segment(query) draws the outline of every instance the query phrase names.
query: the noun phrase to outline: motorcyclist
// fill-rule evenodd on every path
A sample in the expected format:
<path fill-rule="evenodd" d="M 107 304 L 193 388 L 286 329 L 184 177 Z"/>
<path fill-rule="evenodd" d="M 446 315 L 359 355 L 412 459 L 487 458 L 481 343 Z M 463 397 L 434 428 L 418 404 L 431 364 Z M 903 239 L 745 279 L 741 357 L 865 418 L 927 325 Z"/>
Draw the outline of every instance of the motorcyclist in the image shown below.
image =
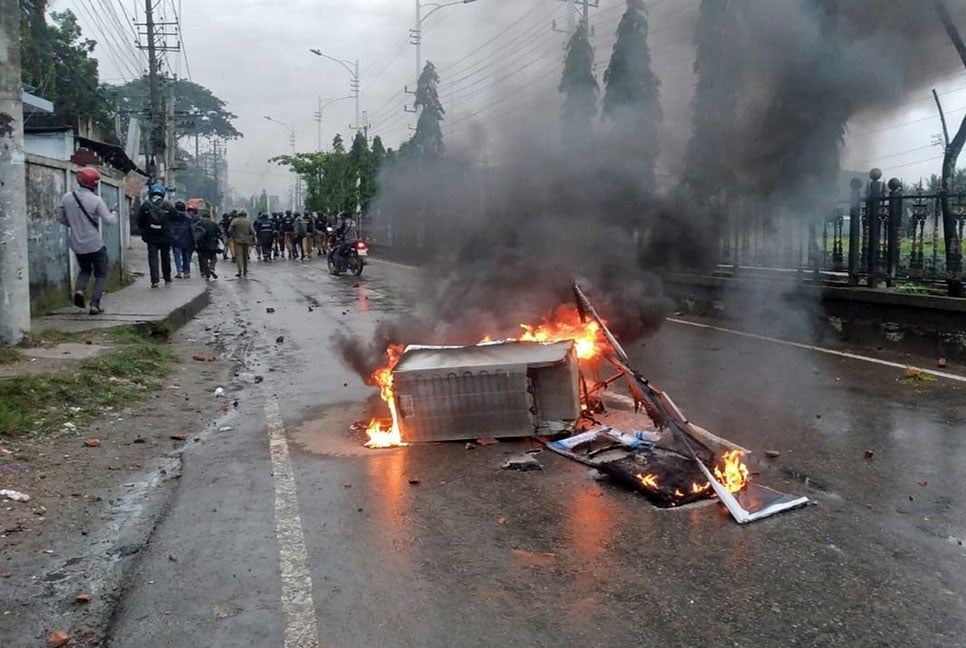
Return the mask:
<path fill-rule="evenodd" d="M 267 212 L 262 212 L 254 225 L 257 236 L 260 252 L 260 257 L 262 261 L 270 261 L 273 253 L 273 245 L 275 238 L 275 225 Z"/>
<path fill-rule="evenodd" d="M 345 255 L 350 248 L 358 239 L 358 228 L 356 223 L 350 212 L 345 211 L 340 214 L 340 223 L 335 233 L 338 244 L 334 256 L 337 265 L 341 266 L 344 262 Z"/>

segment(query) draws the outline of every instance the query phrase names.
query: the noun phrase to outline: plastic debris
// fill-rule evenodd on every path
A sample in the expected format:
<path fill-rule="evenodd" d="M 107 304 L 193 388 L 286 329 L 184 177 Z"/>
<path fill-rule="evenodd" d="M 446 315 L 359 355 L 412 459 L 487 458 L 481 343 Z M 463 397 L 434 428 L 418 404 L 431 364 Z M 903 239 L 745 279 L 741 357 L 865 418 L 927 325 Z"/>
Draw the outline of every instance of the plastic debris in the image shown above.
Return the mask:
<path fill-rule="evenodd" d="M 520 471 L 543 470 L 542 465 L 531 455 L 526 454 L 518 456 L 512 457 L 505 460 L 500 467 L 505 470 L 516 470 Z"/>
<path fill-rule="evenodd" d="M 224 396 L 224 389 L 221 387 L 219 387 L 215 390 L 214 394 L 215 398 L 220 398 Z"/>
<path fill-rule="evenodd" d="M 2 489 L 0 492 L 0 496 L 10 500 L 21 502 L 27 502 L 32 499 L 30 495 L 17 491 L 9 489 Z"/>
<path fill-rule="evenodd" d="M 91 438 L 89 439 L 85 439 L 83 443 L 84 446 L 90 448 L 96 448 L 101 446 L 101 440 L 96 438 Z"/>

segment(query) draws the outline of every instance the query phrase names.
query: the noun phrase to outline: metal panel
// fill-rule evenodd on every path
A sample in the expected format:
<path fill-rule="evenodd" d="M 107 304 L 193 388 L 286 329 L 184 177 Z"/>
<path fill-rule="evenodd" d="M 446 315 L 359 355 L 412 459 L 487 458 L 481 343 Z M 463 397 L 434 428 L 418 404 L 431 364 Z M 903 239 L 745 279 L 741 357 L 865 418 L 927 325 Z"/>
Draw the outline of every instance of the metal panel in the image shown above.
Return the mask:
<path fill-rule="evenodd" d="M 499 371 L 466 372 L 434 376 L 417 376 L 401 374 L 395 376 L 396 397 L 403 439 L 408 442 L 421 442 L 472 439 L 486 437 L 501 438 L 534 435 L 533 401 L 528 389 L 528 379 L 524 373 Z"/>

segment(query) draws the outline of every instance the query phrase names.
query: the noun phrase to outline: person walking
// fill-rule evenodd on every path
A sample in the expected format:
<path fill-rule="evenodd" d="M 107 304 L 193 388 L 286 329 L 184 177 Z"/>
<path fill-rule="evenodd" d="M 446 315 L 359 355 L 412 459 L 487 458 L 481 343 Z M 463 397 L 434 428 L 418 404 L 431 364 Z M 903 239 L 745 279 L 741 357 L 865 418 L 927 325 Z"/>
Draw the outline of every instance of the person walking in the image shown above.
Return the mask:
<path fill-rule="evenodd" d="M 89 312 L 92 316 L 102 314 L 101 302 L 106 282 L 109 259 L 100 229 L 103 225 L 114 226 L 119 221 L 96 192 L 101 178 L 97 169 L 85 167 L 78 170 L 76 176 L 79 189 L 65 194 L 58 209 L 58 220 L 69 228 L 69 245 L 76 257 L 80 271 L 75 286 L 73 304 L 79 308 L 85 308 L 85 294 L 92 274 L 94 283 Z"/>
<path fill-rule="evenodd" d="M 218 252 L 222 242 L 222 227 L 212 219 L 211 211 L 206 211 L 194 226 L 194 236 L 195 246 L 197 250 L 201 275 L 208 281 L 219 278 L 215 271 L 218 258 Z"/>
<path fill-rule="evenodd" d="M 141 204 L 137 213 L 136 220 L 142 239 L 147 246 L 150 278 L 152 288 L 157 288 L 162 277 L 166 285 L 171 283 L 172 279 L 171 270 L 171 256 L 170 223 L 176 216 L 174 208 L 165 199 L 166 189 L 161 184 L 152 184 L 149 188 L 149 199 Z"/>
<path fill-rule="evenodd" d="M 184 202 L 178 201 L 175 205 L 175 214 L 170 225 L 170 233 L 176 272 L 175 278 L 182 278 L 189 279 L 191 274 L 191 261 L 194 249 L 193 224 Z"/>
<path fill-rule="evenodd" d="M 304 241 L 307 234 L 307 225 L 301 213 L 296 212 L 293 217 L 293 258 L 305 260 Z"/>
<path fill-rule="evenodd" d="M 237 215 L 231 222 L 229 226 L 229 237 L 234 245 L 234 252 L 237 270 L 236 277 L 247 277 L 248 271 L 249 252 L 251 245 L 255 242 L 256 234 L 251 222 L 248 218 L 247 214 L 244 210 L 240 210 Z"/>
<path fill-rule="evenodd" d="M 266 262 L 270 262 L 272 258 L 272 247 L 275 235 L 275 227 L 268 213 L 262 212 L 256 222 L 254 226 L 257 233 L 258 243 L 258 248 L 260 252 L 260 260 Z"/>

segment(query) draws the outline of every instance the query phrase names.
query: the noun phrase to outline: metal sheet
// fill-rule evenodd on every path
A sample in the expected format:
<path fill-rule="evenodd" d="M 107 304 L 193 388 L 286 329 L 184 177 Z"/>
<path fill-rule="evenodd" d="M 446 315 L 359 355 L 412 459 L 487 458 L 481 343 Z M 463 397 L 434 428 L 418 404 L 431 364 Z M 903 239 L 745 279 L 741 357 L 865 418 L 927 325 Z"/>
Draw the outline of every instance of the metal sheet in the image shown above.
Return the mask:
<path fill-rule="evenodd" d="M 393 372 L 396 375 L 420 371 L 434 372 L 441 371 L 482 369 L 488 367 L 530 367 L 550 365 L 565 361 L 573 352 L 573 342 L 565 341 L 551 344 L 532 342 L 504 342 L 483 344 L 476 346 L 455 347 L 421 346 L 414 345 L 407 347 Z"/>

